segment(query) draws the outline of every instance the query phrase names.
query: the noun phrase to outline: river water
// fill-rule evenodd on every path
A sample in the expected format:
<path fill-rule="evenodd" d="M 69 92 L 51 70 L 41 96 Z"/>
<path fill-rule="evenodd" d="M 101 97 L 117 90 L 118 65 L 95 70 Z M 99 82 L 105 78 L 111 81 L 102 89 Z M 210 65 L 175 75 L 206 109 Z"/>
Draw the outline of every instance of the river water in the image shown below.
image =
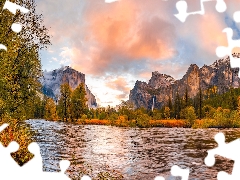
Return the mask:
<path fill-rule="evenodd" d="M 204 159 L 207 155 L 207 150 L 213 149 L 217 144 L 214 139 L 214 135 L 219 132 L 223 132 L 226 137 L 226 143 L 240 137 L 240 129 L 199 129 L 177 128 L 128 128 L 108 126 L 90 125 L 77 125 L 61 122 L 53 122 L 42 120 L 30 120 L 26 121 L 37 134 L 35 138 L 40 147 L 43 160 L 44 171 L 60 171 L 59 164 L 59 160 L 66 159 L 71 161 L 71 165 L 67 172 L 70 177 L 74 179 L 81 171 L 85 170 L 89 172 L 91 176 L 95 176 L 100 172 L 116 172 L 122 174 L 124 179 L 135 180 L 152 180 L 159 175 L 163 176 L 168 180 L 180 179 L 170 175 L 170 170 L 173 165 L 177 165 L 182 168 L 190 168 L 190 179 L 201 180 L 212 179 L 216 179 L 218 171 L 224 171 L 231 173 L 234 162 L 216 155 L 216 164 L 212 167 L 207 167 L 204 163 Z"/>

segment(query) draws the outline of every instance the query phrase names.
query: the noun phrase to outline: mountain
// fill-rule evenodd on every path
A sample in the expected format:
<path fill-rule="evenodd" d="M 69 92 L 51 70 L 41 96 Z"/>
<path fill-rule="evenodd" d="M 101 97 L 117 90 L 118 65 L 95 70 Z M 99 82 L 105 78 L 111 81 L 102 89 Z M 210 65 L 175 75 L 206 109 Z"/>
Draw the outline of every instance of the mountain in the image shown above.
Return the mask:
<path fill-rule="evenodd" d="M 134 88 L 130 92 L 129 98 L 129 102 L 133 103 L 134 107 L 137 108 L 142 107 L 151 109 L 154 103 L 154 108 L 160 108 L 168 103 L 169 98 L 173 103 L 178 93 L 182 98 L 187 91 L 190 98 L 196 96 L 200 89 L 200 87 L 202 91 L 206 90 L 210 88 L 217 87 L 217 93 L 221 94 L 228 91 L 231 88 L 236 88 L 240 87 L 240 79 L 238 75 L 239 68 L 230 68 L 230 61 L 229 57 L 215 61 L 211 66 L 204 65 L 204 66 L 200 68 L 195 64 L 191 64 L 186 73 L 181 79 L 177 80 L 170 76 L 165 74 L 162 74 L 156 71 L 152 73 L 152 76 L 148 83 L 139 81 L 136 82 Z"/>
<path fill-rule="evenodd" d="M 88 101 L 88 107 L 96 107 L 97 105 L 95 96 L 90 91 L 85 83 L 85 74 L 82 73 L 75 70 L 68 66 L 57 69 L 56 69 L 52 71 L 45 71 L 43 72 L 43 76 L 40 80 L 41 83 L 43 87 L 42 90 L 44 94 L 55 99 L 59 96 L 60 92 L 60 85 L 64 83 L 68 83 L 72 89 L 75 89 L 80 83 L 84 83 L 85 85 L 86 92 Z"/>

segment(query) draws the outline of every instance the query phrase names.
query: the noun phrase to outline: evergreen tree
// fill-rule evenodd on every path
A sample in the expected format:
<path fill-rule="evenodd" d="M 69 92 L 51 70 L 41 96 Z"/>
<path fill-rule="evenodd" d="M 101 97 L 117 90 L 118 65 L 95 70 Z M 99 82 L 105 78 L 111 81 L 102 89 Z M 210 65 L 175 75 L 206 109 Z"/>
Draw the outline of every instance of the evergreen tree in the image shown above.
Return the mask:
<path fill-rule="evenodd" d="M 87 104 L 86 91 L 83 83 L 81 83 L 73 92 L 71 98 L 71 114 L 74 120 L 75 119 L 79 119 L 83 114 L 87 114 L 88 107 Z"/>
<path fill-rule="evenodd" d="M 184 108 L 188 106 L 189 106 L 189 101 L 188 88 L 186 86 L 185 95 L 184 101 L 185 99 L 184 104 Z"/>
<path fill-rule="evenodd" d="M 174 104 L 174 115 L 176 119 L 179 119 L 180 117 L 181 105 L 181 101 L 178 91 L 177 92 Z"/>
<path fill-rule="evenodd" d="M 70 117 L 70 113 L 71 99 L 71 94 L 72 92 L 70 87 L 68 83 L 65 83 L 60 86 L 60 98 L 58 104 L 57 111 L 58 109 L 58 116 L 63 120 L 67 121 Z"/>
<path fill-rule="evenodd" d="M 202 112 L 203 100 L 203 96 L 202 91 L 200 86 L 199 91 L 199 100 L 198 98 L 199 102 L 199 117 L 201 120 L 202 116 Z"/>
<path fill-rule="evenodd" d="M 37 96 L 36 96 L 34 100 L 34 104 L 33 108 L 34 110 L 34 114 L 33 118 L 42 118 L 40 119 L 44 118 L 45 110 L 45 106 L 47 98 L 46 96 L 43 96 L 42 100 L 40 96 L 41 95 Z"/>

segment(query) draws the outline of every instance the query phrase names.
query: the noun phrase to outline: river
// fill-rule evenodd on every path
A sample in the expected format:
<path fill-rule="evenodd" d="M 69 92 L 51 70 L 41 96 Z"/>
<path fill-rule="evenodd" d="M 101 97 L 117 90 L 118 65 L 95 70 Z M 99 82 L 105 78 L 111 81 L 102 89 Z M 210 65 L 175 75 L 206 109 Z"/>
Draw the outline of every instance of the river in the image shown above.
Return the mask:
<path fill-rule="evenodd" d="M 26 121 L 37 134 L 35 138 L 40 147 L 43 160 L 44 171 L 60 171 L 58 164 L 61 159 L 66 159 L 71 161 L 71 165 L 67 172 L 70 177 L 74 179 L 83 169 L 89 172 L 91 176 L 95 176 L 100 172 L 108 172 L 122 174 L 125 179 L 133 180 L 137 179 L 152 180 L 159 175 L 163 176 L 168 180 L 180 179 L 170 176 L 170 170 L 173 165 L 177 165 L 183 168 L 190 168 L 190 179 L 198 180 L 215 179 L 219 171 L 224 171 L 231 173 L 233 165 L 233 161 L 217 156 L 215 165 L 212 167 L 208 167 L 203 163 L 208 150 L 218 146 L 214 139 L 214 135 L 219 132 L 223 132 L 226 137 L 226 143 L 240 137 L 240 129 L 200 129 L 178 128 L 130 128 L 94 125 L 78 125 L 61 122 L 54 122 L 43 120 L 29 120 Z"/>

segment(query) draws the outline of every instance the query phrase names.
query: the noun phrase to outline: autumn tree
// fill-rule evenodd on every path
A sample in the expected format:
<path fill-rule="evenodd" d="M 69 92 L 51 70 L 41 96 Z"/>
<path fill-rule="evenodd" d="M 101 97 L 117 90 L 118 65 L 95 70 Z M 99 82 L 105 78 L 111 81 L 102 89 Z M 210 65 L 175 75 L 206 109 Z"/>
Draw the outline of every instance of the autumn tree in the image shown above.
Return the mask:
<path fill-rule="evenodd" d="M 47 98 L 45 106 L 45 109 L 44 118 L 48 120 L 57 120 L 56 105 L 53 99 L 51 98 Z"/>
<path fill-rule="evenodd" d="M 167 105 L 164 109 L 164 116 L 166 119 L 170 119 L 170 112 L 171 112 L 169 107 Z"/>
<path fill-rule="evenodd" d="M 135 115 L 134 107 L 133 103 L 132 103 L 128 101 L 122 101 L 121 105 L 119 106 L 118 111 L 119 115 L 126 115 L 128 119 L 128 120 L 132 120 L 136 118 L 136 113 Z"/>
<path fill-rule="evenodd" d="M 7 47 L 7 51 L 3 50 L 0 50 L 0 96 L 5 105 L 3 110 L 4 114 L 8 114 L 11 118 L 20 119 L 25 119 L 30 111 L 35 97 L 40 90 L 41 86 L 38 79 L 41 75 L 41 66 L 39 54 L 40 50 L 47 47 L 50 43 L 47 29 L 42 24 L 43 21 L 42 16 L 36 13 L 36 5 L 34 0 L 14 0 L 10 2 L 16 3 L 30 10 L 30 12 L 26 14 L 19 12 L 14 16 L 9 10 L 4 10 L 0 15 L 0 42 Z M 21 33 L 16 33 L 11 30 L 11 25 L 15 22 L 21 22 L 23 26 Z M 0 0 L 0 7 L 2 8 L 6 0 Z"/>

